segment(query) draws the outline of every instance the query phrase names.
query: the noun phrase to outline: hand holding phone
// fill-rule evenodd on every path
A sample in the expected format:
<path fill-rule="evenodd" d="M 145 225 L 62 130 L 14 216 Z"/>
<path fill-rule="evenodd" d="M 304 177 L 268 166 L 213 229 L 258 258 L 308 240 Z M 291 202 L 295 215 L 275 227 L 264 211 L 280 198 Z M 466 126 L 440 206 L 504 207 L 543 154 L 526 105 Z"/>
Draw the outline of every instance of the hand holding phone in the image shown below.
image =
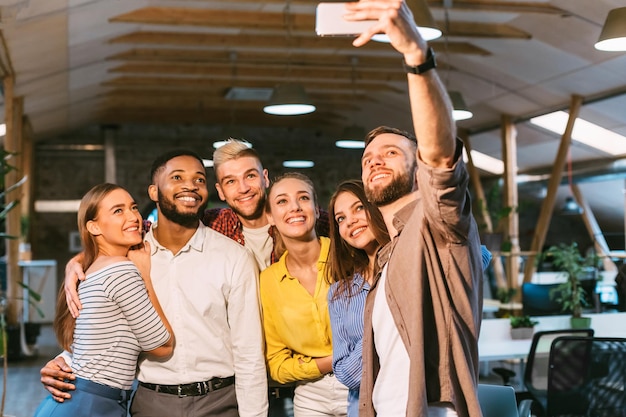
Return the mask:
<path fill-rule="evenodd" d="M 376 20 L 352 21 L 345 20 L 342 16 L 348 13 L 344 2 L 322 2 L 317 5 L 316 12 L 316 32 L 318 36 L 358 36 L 377 22 Z"/>

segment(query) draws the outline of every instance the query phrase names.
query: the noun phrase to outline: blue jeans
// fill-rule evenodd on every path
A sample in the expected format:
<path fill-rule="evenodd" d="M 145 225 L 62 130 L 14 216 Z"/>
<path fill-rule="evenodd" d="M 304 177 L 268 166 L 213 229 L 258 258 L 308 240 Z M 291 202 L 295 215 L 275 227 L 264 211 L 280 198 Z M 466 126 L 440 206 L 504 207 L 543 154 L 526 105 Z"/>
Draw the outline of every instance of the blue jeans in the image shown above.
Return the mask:
<path fill-rule="evenodd" d="M 72 382 L 76 385 L 76 390 L 71 392 L 72 398 L 61 403 L 54 400 L 51 395 L 45 398 L 36 411 L 34 417 L 63 417 L 67 416 L 82 417 L 127 417 L 128 402 L 131 391 L 121 390 L 79 378 Z"/>

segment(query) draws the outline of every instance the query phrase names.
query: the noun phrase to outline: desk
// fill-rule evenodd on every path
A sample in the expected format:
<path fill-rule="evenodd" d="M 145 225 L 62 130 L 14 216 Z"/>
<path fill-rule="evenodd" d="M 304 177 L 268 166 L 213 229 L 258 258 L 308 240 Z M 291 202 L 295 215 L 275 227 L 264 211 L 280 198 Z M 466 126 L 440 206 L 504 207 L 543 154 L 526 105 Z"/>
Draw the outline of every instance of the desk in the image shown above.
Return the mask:
<path fill-rule="evenodd" d="M 515 359 L 526 359 L 530 349 L 532 339 L 512 340 L 510 333 L 510 321 L 507 317 L 499 319 L 483 319 L 478 344 L 480 361 L 493 361 Z M 606 337 L 617 337 L 626 338 L 626 326 L 622 323 L 626 323 L 626 312 L 622 313 L 585 314 L 586 317 L 591 317 L 591 326 L 594 330 L 595 336 Z M 553 316 L 533 317 L 540 323 L 535 326 L 535 331 L 565 329 L 570 328 L 570 315 Z"/>

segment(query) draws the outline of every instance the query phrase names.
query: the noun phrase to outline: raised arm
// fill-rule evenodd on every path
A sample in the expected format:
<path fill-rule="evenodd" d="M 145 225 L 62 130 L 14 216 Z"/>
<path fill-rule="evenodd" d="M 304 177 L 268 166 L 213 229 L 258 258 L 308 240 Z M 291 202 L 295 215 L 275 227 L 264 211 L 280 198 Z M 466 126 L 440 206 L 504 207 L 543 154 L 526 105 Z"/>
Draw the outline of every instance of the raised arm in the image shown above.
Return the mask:
<path fill-rule="evenodd" d="M 172 353 L 175 343 L 174 334 L 171 326 L 162 308 L 154 290 L 151 278 L 150 245 L 147 241 L 141 246 L 129 251 L 128 257 L 133 261 L 140 273 L 150 300 L 155 310 L 158 314 L 165 327 L 169 333 L 170 337 L 168 341 L 160 346 L 146 352 L 156 356 L 167 356 Z"/>
<path fill-rule="evenodd" d="M 72 258 L 66 265 L 65 271 L 64 286 L 67 304 L 71 314 L 74 318 L 78 318 L 82 305 L 79 299 L 77 289 L 79 280 L 85 280 L 85 275 L 83 269 L 83 259 L 84 254 L 81 252 Z"/>
<path fill-rule="evenodd" d="M 417 157 L 429 166 L 436 167 L 449 167 L 453 165 L 456 146 L 456 126 L 452 117 L 452 108 L 449 97 L 444 86 L 435 69 L 431 69 L 421 74 L 408 73 L 408 87 L 415 132 L 419 144 Z M 417 30 L 411 10 L 403 0 L 362 0 L 355 3 L 350 3 L 347 7 L 348 12 L 345 17 L 348 20 L 365 20 L 370 18 L 379 22 L 352 42 L 354 46 L 361 46 L 370 41 L 374 34 L 384 32 L 389 36 L 392 46 L 403 55 L 407 67 L 416 67 L 426 63 L 430 58 L 428 46 Z"/>

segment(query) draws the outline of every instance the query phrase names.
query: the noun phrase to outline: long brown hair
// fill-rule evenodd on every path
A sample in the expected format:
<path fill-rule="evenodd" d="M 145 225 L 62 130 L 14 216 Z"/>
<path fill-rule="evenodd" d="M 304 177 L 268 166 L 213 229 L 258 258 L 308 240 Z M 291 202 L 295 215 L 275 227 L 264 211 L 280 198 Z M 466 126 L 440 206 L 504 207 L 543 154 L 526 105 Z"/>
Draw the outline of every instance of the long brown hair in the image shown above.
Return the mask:
<path fill-rule="evenodd" d="M 379 209 L 366 198 L 362 181 L 358 180 L 348 180 L 339 184 L 329 202 L 329 227 L 331 240 L 329 258 L 327 265 L 327 276 L 335 281 L 339 282 L 338 287 L 334 294 L 335 299 L 344 295 L 351 296 L 351 284 L 355 273 L 365 274 L 369 266 L 369 259 L 365 250 L 352 247 L 339 235 L 339 227 L 335 219 L 335 203 L 339 195 L 345 192 L 351 193 L 360 200 L 363 205 L 369 226 L 379 246 L 386 244 L 390 239 L 383 217 Z"/>
<path fill-rule="evenodd" d="M 87 229 L 87 223 L 92 220 L 96 220 L 98 210 L 103 199 L 112 191 L 124 188 L 115 184 L 105 183 L 94 186 L 82 198 L 78 211 L 77 222 L 83 248 L 82 265 L 83 271 L 87 270 L 97 258 L 99 251 L 95 238 Z M 73 340 L 73 336 L 75 325 L 75 320 L 71 315 L 67 303 L 63 286 L 62 286 L 59 292 L 56 307 L 56 312 L 53 327 L 58 342 L 64 349 L 70 351 Z"/>

